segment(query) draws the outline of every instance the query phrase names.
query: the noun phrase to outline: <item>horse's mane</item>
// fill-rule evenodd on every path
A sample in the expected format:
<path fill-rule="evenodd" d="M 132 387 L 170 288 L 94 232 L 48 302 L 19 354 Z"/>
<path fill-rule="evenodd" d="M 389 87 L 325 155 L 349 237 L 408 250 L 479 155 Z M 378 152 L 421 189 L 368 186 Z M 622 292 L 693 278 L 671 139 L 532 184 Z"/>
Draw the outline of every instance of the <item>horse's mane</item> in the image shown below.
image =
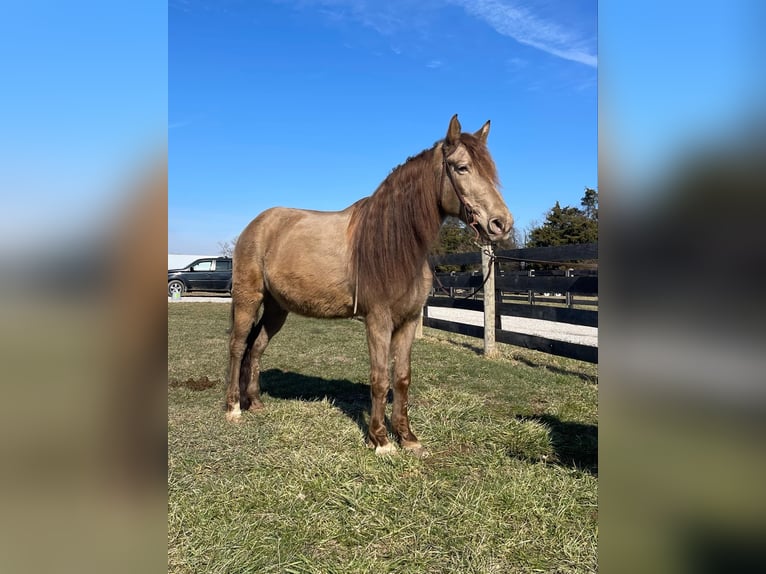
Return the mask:
<path fill-rule="evenodd" d="M 365 303 L 403 294 L 412 286 L 414 277 L 421 272 L 421 267 L 431 245 L 438 235 L 442 220 L 438 203 L 438 173 L 435 169 L 432 148 L 410 158 L 391 172 L 372 195 L 357 202 L 351 219 L 352 241 L 351 274 L 355 277 L 358 301 Z"/>
<path fill-rule="evenodd" d="M 442 164 L 441 151 L 443 142 L 439 141 L 432 148 L 425 150 L 394 169 L 371 196 L 360 200 L 354 205 L 350 228 L 352 249 L 351 276 L 355 278 L 358 301 L 364 304 L 405 294 L 420 276 L 429 250 L 438 237 L 444 214 L 439 203 Z M 482 141 L 470 134 L 461 134 L 461 142 L 465 145 L 481 173 L 493 182 L 498 182 L 494 164 Z"/>

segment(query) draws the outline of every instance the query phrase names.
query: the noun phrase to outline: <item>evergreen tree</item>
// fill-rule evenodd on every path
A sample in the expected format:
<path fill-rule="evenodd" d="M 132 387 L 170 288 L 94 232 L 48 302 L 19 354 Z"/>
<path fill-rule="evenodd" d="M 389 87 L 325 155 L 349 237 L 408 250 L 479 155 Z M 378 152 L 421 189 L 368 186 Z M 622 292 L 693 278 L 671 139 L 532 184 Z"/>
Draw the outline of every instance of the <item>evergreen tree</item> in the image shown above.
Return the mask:
<path fill-rule="evenodd" d="M 547 214 L 543 225 L 532 230 L 528 236 L 527 247 L 541 247 L 571 244 L 593 243 L 598 241 L 598 191 L 586 187 L 581 203 L 583 209 L 569 206 L 561 207 L 558 201 Z"/>
<path fill-rule="evenodd" d="M 439 239 L 430 252 L 434 255 L 442 255 L 456 253 L 478 252 L 481 239 L 477 238 L 475 231 L 460 220 L 454 217 L 448 217 L 440 229 Z M 438 272 L 463 271 L 480 269 L 480 265 L 441 265 L 436 267 Z M 515 249 L 518 244 L 515 229 L 509 238 L 496 244 L 494 249 L 498 250 Z"/>
<path fill-rule="evenodd" d="M 475 235 L 472 229 L 468 228 L 463 222 L 456 218 L 452 217 L 448 217 L 440 229 L 439 237 L 437 243 L 433 248 L 432 253 L 439 255 L 451 253 L 462 253 L 476 251 L 479 250 L 475 243 Z"/>
<path fill-rule="evenodd" d="M 581 204 L 586 217 L 597 222 L 598 220 L 598 193 L 596 190 L 589 188 L 585 188 L 585 192 L 583 197 L 581 200 Z"/>

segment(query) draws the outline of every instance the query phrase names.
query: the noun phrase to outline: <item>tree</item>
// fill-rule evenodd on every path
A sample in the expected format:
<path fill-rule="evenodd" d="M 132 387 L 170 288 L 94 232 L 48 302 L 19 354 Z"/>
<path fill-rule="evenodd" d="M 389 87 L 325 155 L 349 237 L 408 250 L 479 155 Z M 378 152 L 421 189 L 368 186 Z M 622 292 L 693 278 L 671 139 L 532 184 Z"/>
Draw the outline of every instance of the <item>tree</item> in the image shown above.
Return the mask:
<path fill-rule="evenodd" d="M 540 247 L 598 242 L 598 191 L 586 187 L 581 203 L 583 209 L 569 206 L 561 207 L 558 201 L 546 215 L 545 223 L 529 232 L 527 247 Z"/>
<path fill-rule="evenodd" d="M 475 243 L 475 235 L 472 229 L 469 229 L 463 222 L 456 218 L 452 217 L 448 217 L 441 228 L 437 242 L 432 251 L 435 255 L 441 255 L 451 253 L 462 253 L 474 251 L 478 249 Z"/>
<path fill-rule="evenodd" d="M 454 217 L 448 217 L 441 228 L 438 240 L 430 253 L 437 255 L 442 255 L 454 253 L 461 253 L 478 252 L 481 239 L 477 238 L 476 233 L 460 220 Z M 514 249 L 519 244 L 515 227 L 509 238 L 496 244 L 496 250 Z M 478 269 L 480 265 L 439 265 L 436 270 L 440 272 L 462 271 Z"/>
<path fill-rule="evenodd" d="M 230 241 L 218 242 L 219 250 L 221 255 L 227 257 L 232 257 L 234 249 L 238 239 L 238 236 L 234 236 Z"/>
<path fill-rule="evenodd" d="M 481 239 L 477 237 L 475 231 L 460 220 L 454 217 L 448 217 L 445 221 L 440 230 L 439 237 L 436 244 L 432 250 L 433 254 L 438 255 L 454 253 L 476 252 L 479 248 L 477 243 L 481 243 Z M 508 239 L 498 242 L 495 246 L 496 250 L 514 249 L 518 246 L 519 240 L 517 231 L 514 227 Z"/>
<path fill-rule="evenodd" d="M 589 188 L 585 188 L 585 192 L 583 197 L 581 200 L 581 205 L 583 206 L 583 210 L 587 218 L 594 221 L 598 222 L 598 193 L 596 190 Z"/>
<path fill-rule="evenodd" d="M 469 229 L 463 222 L 456 218 L 452 217 L 448 217 L 445 221 L 440 230 L 437 242 L 430 252 L 435 255 L 443 255 L 453 253 L 464 253 L 478 251 L 475 241 L 475 235 L 472 229 Z M 460 271 L 462 266 L 456 265 L 440 265 L 435 269 L 439 272 L 443 272 Z"/>

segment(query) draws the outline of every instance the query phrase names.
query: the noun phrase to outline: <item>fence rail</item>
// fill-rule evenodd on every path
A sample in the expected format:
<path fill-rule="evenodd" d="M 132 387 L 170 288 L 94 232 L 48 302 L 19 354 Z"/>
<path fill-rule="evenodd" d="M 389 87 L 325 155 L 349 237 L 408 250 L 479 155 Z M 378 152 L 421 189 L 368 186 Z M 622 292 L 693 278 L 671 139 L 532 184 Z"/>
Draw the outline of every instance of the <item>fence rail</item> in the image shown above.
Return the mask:
<path fill-rule="evenodd" d="M 598 326 L 598 311 L 562 307 L 509 303 L 496 303 L 497 315 L 527 318 L 594 327 Z M 452 298 L 440 296 L 430 296 L 425 305 L 433 307 L 453 308 L 477 311 L 483 311 L 483 300 Z"/>
<path fill-rule="evenodd" d="M 494 304 L 494 320 L 485 317 L 485 326 L 471 325 L 428 316 L 428 307 L 437 307 L 484 311 L 484 297 L 490 296 L 487 292 L 470 294 L 482 286 L 484 278 L 479 272 L 435 273 L 432 295 L 427 300 L 423 322 L 425 326 L 485 339 L 485 350 L 491 328 L 494 340 L 593 363 L 598 363 L 598 347 L 591 346 L 502 329 L 502 316 L 518 317 L 593 327 L 598 327 L 598 310 L 576 309 L 573 305 L 582 303 L 572 296 L 598 296 L 597 253 L 597 243 L 543 248 L 532 248 L 502 251 L 496 254 L 492 293 Z M 447 254 L 432 258 L 432 265 L 473 265 L 481 262 L 482 253 Z M 573 269 L 540 271 L 538 267 L 578 262 L 590 261 L 589 269 Z M 564 307 L 550 305 L 551 298 L 539 296 L 548 293 L 563 294 Z M 511 260 L 519 263 L 525 270 L 505 270 L 500 266 Z M 515 302 L 520 296 L 528 299 L 526 304 Z M 581 302 L 593 305 L 592 299 Z M 562 301 L 562 297 L 555 297 L 554 301 Z"/>
<path fill-rule="evenodd" d="M 501 274 L 495 273 L 495 288 L 504 291 L 526 292 L 531 290 L 538 293 L 551 292 L 567 292 L 581 294 L 593 294 L 598 292 L 598 278 L 593 276 L 574 276 L 570 277 L 558 276 L 538 276 Z M 476 289 L 482 285 L 483 277 L 479 274 L 466 274 L 444 275 L 437 275 L 440 287 L 447 288 Z"/>
<path fill-rule="evenodd" d="M 495 255 L 499 258 L 505 258 L 529 262 L 560 262 L 583 261 L 594 261 L 598 259 L 598 243 L 589 243 L 587 244 L 567 245 L 551 247 L 526 248 L 498 251 Z M 477 252 L 459 253 L 434 256 L 430 260 L 436 265 L 464 265 L 481 263 L 481 253 Z"/>

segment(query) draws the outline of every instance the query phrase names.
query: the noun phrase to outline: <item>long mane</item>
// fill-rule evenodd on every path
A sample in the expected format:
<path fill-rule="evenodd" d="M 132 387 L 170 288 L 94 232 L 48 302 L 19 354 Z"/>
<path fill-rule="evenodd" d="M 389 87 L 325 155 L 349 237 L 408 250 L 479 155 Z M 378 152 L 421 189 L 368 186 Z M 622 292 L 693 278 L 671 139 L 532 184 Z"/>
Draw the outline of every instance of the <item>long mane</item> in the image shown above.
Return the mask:
<path fill-rule="evenodd" d="M 442 221 L 442 215 L 439 204 L 439 170 L 441 163 L 434 160 L 435 146 L 409 159 L 391 172 L 372 195 L 355 203 L 350 227 L 352 251 L 351 262 L 351 275 L 356 278 L 359 302 L 363 303 L 400 296 L 412 287 L 416 278 L 420 276 L 423 263 L 433 243 L 437 238 Z"/>
<path fill-rule="evenodd" d="M 349 229 L 352 252 L 350 274 L 356 282 L 357 300 L 362 304 L 399 297 L 411 289 L 419 277 L 429 251 L 438 237 L 444 214 L 439 202 L 441 179 L 443 141 L 437 141 L 432 148 L 425 150 L 394 169 L 371 196 L 355 203 Z M 466 148 L 480 174 L 499 187 L 499 182 L 495 164 L 483 141 L 472 134 L 462 133 L 459 140 Z"/>

